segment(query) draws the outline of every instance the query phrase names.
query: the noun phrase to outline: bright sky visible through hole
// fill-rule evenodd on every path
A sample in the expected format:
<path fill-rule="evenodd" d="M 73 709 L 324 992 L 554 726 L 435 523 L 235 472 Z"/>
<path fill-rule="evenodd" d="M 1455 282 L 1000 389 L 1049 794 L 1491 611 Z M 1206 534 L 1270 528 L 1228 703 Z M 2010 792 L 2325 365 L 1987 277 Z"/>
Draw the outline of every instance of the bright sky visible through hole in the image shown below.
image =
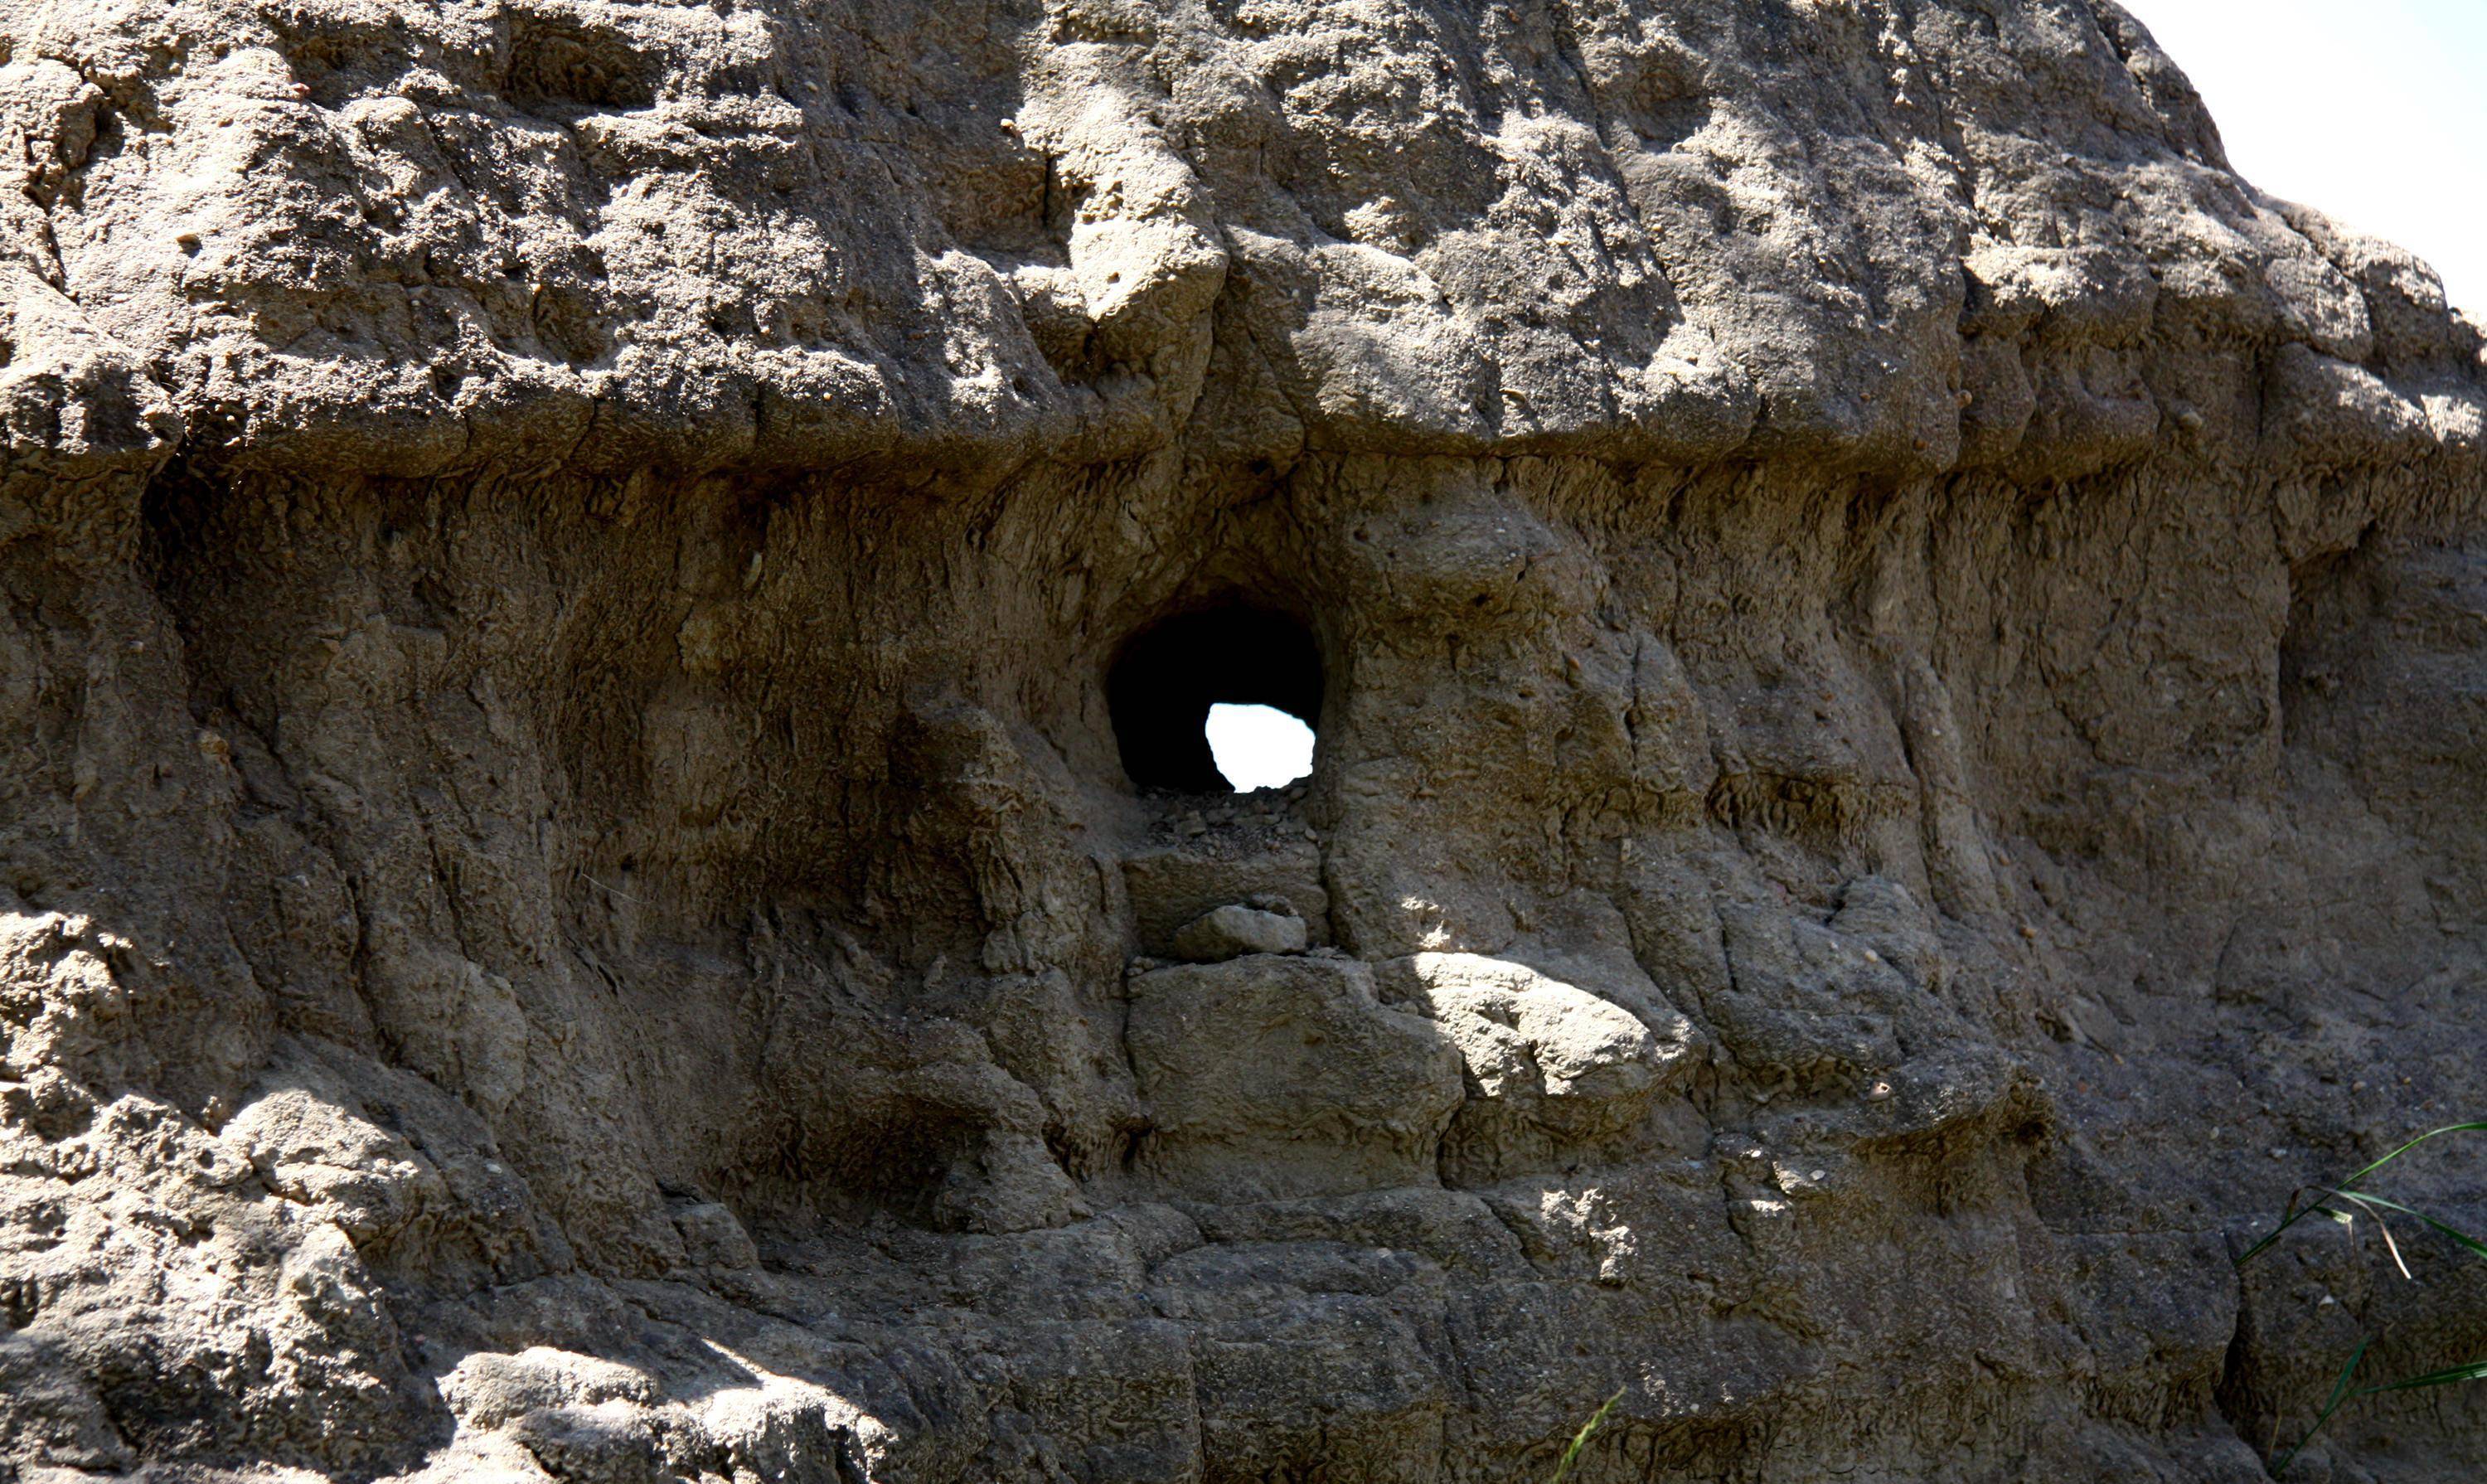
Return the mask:
<path fill-rule="evenodd" d="M 1305 776 L 1311 770 L 1315 733 L 1301 719 L 1273 708 L 1255 705 L 1216 704 L 1210 708 L 1205 733 L 1218 770 L 1238 792 L 1280 786 Z"/>
<path fill-rule="evenodd" d="M 2425 260 L 2443 276 L 2451 303 L 2487 316 L 2487 0 L 2122 0 L 2202 93 L 2237 172 L 2272 196 L 2309 205 L 2356 230 L 2395 242 Z"/>

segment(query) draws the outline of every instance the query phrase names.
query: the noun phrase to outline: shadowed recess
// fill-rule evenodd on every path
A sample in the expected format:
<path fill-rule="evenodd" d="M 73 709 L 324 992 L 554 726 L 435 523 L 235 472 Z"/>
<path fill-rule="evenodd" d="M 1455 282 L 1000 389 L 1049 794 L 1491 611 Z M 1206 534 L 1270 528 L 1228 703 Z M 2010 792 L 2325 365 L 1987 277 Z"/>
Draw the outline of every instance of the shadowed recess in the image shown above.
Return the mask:
<path fill-rule="evenodd" d="M 1304 626 L 1281 614 L 1244 604 L 1230 604 L 1164 619 L 1128 641 L 1108 675 L 1109 707 L 1125 770 L 1134 786 L 1194 794 L 1220 794 L 1234 792 L 1216 765 L 1205 732 L 1210 707 L 1221 703 L 1273 707 L 1318 729 L 1323 679 L 1319 649 Z"/>

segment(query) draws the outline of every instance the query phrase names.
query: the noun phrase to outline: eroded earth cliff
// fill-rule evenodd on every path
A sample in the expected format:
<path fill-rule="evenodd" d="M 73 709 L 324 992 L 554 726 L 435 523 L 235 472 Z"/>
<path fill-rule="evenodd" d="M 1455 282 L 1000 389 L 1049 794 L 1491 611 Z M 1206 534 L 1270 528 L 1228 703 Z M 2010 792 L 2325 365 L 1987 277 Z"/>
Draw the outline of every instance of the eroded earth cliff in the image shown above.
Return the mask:
<path fill-rule="evenodd" d="M 2362 1332 L 2399 1368 L 2470 1358 L 2487 1338 L 2487 1285 L 2438 1263 L 2419 1286 L 2329 1222 L 2239 1277 L 2231 1255 L 2294 1188 L 2487 1102 L 2487 453 L 2481 341 L 2419 262 L 2240 182 L 2185 77 L 2110 0 L 0 0 L 0 1475 L 883 1482 L 1535 1481 L 1602 1398 L 1622 1396 L 1574 1479 L 2252 1481 Z M 2487 1406 L 2442 1391 L 2360 1408 L 2297 1477 L 2474 1478 Z M 1271 700 L 1318 721 L 1318 768 L 1299 789 L 1234 798 L 1200 774 L 1198 707 Z M 2439 1162 L 2404 1190 L 2460 1211 L 2478 1187 Z"/>

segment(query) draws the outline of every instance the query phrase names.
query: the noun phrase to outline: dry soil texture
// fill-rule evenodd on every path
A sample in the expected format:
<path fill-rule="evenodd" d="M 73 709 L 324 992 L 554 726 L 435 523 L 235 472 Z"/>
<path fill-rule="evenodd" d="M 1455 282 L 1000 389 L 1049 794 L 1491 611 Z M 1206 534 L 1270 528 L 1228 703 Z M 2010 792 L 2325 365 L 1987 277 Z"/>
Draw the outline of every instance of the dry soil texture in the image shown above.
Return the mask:
<path fill-rule="evenodd" d="M 2487 1341 L 2487 1283 L 2407 1231 L 2420 1284 L 2394 1275 L 2368 1227 L 2305 1229 L 2241 1277 L 2230 1257 L 2296 1187 L 2487 1102 L 2487 369 L 2424 265 L 2239 182 L 2186 78 L 2107 0 L 0 0 L 0 1477 L 951 1484 L 1534 1484 L 1588 1412 L 1622 1391 L 1577 1481 L 2253 1481 L 2365 1331 L 2380 1374 L 2472 1358 Z M 2487 1448 L 2487 1402 L 2442 1391 L 2355 1409 L 2300 1478 L 2469 1481 Z M 1296 795 L 1203 796 L 1193 709 L 1223 696 L 1318 714 L 1318 770 Z M 2451 1159 L 2411 1171 L 2395 1193 L 2481 1215 Z"/>

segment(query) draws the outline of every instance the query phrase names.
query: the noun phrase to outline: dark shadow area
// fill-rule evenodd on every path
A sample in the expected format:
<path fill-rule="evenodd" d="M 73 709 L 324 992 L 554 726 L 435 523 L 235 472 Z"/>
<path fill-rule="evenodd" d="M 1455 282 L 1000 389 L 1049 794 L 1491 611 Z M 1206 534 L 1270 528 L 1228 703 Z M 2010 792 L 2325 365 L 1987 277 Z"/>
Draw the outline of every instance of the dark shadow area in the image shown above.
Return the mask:
<path fill-rule="evenodd" d="M 1267 610 L 1236 604 L 1178 615 L 1142 630 L 1126 644 L 1107 676 L 1109 709 L 1126 772 L 1134 786 L 1194 794 L 1231 794 L 1231 787 L 1216 767 L 1204 727 L 1214 704 L 1264 705 L 1286 712 L 1317 729 L 1324 683 L 1320 654 L 1313 636 L 1299 621 Z"/>

